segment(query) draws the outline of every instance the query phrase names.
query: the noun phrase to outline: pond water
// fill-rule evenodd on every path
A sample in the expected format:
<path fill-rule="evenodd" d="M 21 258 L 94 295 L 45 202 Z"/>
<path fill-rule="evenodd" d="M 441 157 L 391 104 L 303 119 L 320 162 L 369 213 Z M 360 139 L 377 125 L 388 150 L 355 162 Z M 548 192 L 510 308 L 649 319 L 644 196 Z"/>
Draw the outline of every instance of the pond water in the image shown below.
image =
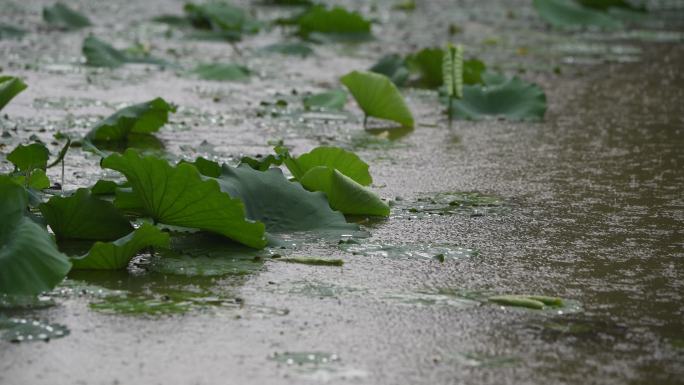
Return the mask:
<path fill-rule="evenodd" d="M 24 78 L 29 87 L 4 109 L 0 122 L 0 170 L 11 169 L 3 155 L 35 134 L 56 154 L 62 144 L 52 138 L 58 131 L 84 136 L 95 122 L 121 106 L 161 96 L 181 107 L 146 150 L 177 160 L 202 156 L 233 164 L 243 155 L 267 154 L 279 139 L 300 153 L 322 144 L 343 146 L 358 153 L 371 167 L 375 192 L 394 201 L 389 220 L 360 221 L 370 236 L 349 241 L 297 242 L 296 247 L 256 255 L 225 256 L 215 250 L 165 261 L 142 254 L 126 272 L 71 274 L 63 284 L 36 303 L 0 303 L 0 328 L 15 335 L 0 339 L 0 383 L 5 384 L 510 384 L 677 384 L 684 378 L 684 42 L 684 4 L 678 1 L 650 1 L 651 16 L 626 30 L 566 32 L 547 28 L 527 1 L 418 1 L 415 11 L 395 10 L 395 1 L 335 1 L 375 18 L 374 40 L 360 44 L 339 43 L 314 46 L 315 54 L 306 58 L 264 54 L 259 48 L 290 38 L 278 27 L 235 44 L 185 39 L 175 28 L 149 21 L 160 14 L 182 13 L 183 0 L 68 2 L 90 16 L 94 27 L 74 33 L 46 30 L 40 12 L 49 1 L 3 0 L 0 21 L 32 31 L 21 40 L 0 40 L 1 71 Z M 442 45 L 449 41 L 460 43 L 491 66 L 541 85 L 549 105 L 544 122 L 456 121 L 448 125 L 435 91 L 402 89 L 418 123 L 414 131 L 363 131 L 361 113 L 352 101 L 342 114 L 306 114 L 297 102 L 303 94 L 339 86 L 338 77 L 354 69 L 367 69 L 383 55 Z M 247 65 L 254 73 L 244 82 L 197 81 L 183 70 L 136 64 L 114 70 L 83 67 L 80 46 L 89 32 L 123 48 L 139 43 L 156 55 L 190 69 L 199 62 L 222 61 Z M 66 159 L 64 189 L 86 186 L 113 172 L 99 170 L 97 155 L 76 149 Z M 568 306 L 543 312 L 488 303 L 487 295 L 540 294 L 563 298 Z M 343 268 L 283 263 L 267 257 L 273 253 L 344 259 Z M 263 20 L 291 14 L 293 9 L 237 0 Z M 18 342 L 16 335 L 41 334 L 31 342 Z M 54 181 L 62 177 L 56 167 L 48 173 Z M 16 330 L 18 323 L 33 325 L 35 330 Z M 288 100 L 287 107 L 273 106 L 276 100 Z"/>

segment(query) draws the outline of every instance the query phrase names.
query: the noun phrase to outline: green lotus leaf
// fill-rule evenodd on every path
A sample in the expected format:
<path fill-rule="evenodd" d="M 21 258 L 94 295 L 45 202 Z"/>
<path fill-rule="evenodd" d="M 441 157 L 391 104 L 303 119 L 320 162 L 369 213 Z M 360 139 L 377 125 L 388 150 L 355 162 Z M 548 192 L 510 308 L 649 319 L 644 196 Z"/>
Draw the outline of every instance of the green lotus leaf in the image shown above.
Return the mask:
<path fill-rule="evenodd" d="M 181 163 L 187 163 L 195 166 L 202 175 L 216 178 L 220 176 L 222 172 L 222 167 L 217 163 L 213 161 L 208 160 L 202 157 L 198 157 L 194 162 L 181 161 Z"/>
<path fill-rule="evenodd" d="M 254 169 L 260 171 L 264 171 L 268 170 L 272 166 L 280 166 L 283 162 L 283 158 L 279 155 L 268 154 L 267 156 L 258 158 L 259 159 L 246 156 L 241 158 L 239 165 L 245 164 Z M 208 174 L 203 173 L 204 176 Z M 213 176 L 212 174 L 207 176 Z"/>
<path fill-rule="evenodd" d="M 277 43 L 266 46 L 260 49 L 264 52 L 275 53 L 285 55 L 297 56 L 306 57 L 311 55 L 315 52 L 308 44 L 296 42 L 290 43 Z"/>
<path fill-rule="evenodd" d="M 442 66 L 443 62 L 444 52 L 441 48 L 425 48 L 409 56 L 406 59 L 407 65 L 412 71 L 420 74 L 419 84 L 423 87 L 430 88 L 437 88 L 443 84 Z"/>
<path fill-rule="evenodd" d="M 395 54 L 391 54 L 383 57 L 369 69 L 369 71 L 385 75 L 396 85 L 400 87 L 406 83 L 410 74 L 406 64 L 406 60 L 399 55 Z"/>
<path fill-rule="evenodd" d="M 272 168 L 266 171 L 257 171 L 246 165 L 235 167 L 231 167 L 224 165 L 222 174 L 217 180 L 222 190 L 235 198 L 240 198 L 244 202 L 247 218 L 265 223 L 268 233 L 279 233 L 303 231 L 324 231 L 356 230 L 357 226 L 353 224 L 348 224 L 342 214 L 331 209 L 324 195 L 307 191 L 298 183 L 288 181 L 284 176 L 279 168 Z"/>
<path fill-rule="evenodd" d="M 563 28 L 574 27 L 599 27 L 609 29 L 614 29 L 622 27 L 622 22 L 609 14 L 603 10 L 591 8 L 571 0 L 533 0 L 533 5 L 541 17 L 547 22 L 555 27 Z"/>
<path fill-rule="evenodd" d="M 202 79 L 220 81 L 239 81 L 248 79 L 250 75 L 250 71 L 244 66 L 233 64 L 200 64 L 193 71 L 196 75 Z"/>
<path fill-rule="evenodd" d="M 49 188 L 51 185 L 50 181 L 46 174 L 44 170 L 40 169 L 36 169 L 29 173 L 28 182 L 26 180 L 26 175 L 15 175 L 11 176 L 12 180 L 16 183 L 20 185 L 26 186 L 31 189 L 36 190 L 41 190 Z"/>
<path fill-rule="evenodd" d="M 15 295 L 33 295 L 50 290 L 63 279 L 71 268 L 71 264 L 66 256 L 59 252 L 51 236 L 47 231 L 25 215 L 28 202 L 27 191 L 3 175 L 0 179 L 0 233 L 0 288 L 0 293 Z"/>
<path fill-rule="evenodd" d="M 164 60 L 146 55 L 141 56 L 133 55 L 121 50 L 115 48 L 109 44 L 93 36 L 89 36 L 83 41 L 82 52 L 86 59 L 86 65 L 96 67 L 118 68 L 128 63 L 147 63 L 165 66 L 170 64 Z"/>
<path fill-rule="evenodd" d="M 93 195 L 114 195 L 119 185 L 115 182 L 107 180 L 99 180 L 89 189 Z"/>
<path fill-rule="evenodd" d="M 216 2 L 211 2 L 204 4 L 199 4 L 187 3 L 184 7 L 187 17 L 195 28 L 213 31 L 230 31 L 242 33 L 255 33 L 259 31 L 262 24 L 250 17 L 248 13 L 244 10 L 226 3 Z"/>
<path fill-rule="evenodd" d="M 146 102 L 134 105 L 121 109 L 101 121 L 88 133 L 87 138 L 95 142 L 118 141 L 126 141 L 130 134 L 149 134 L 158 131 L 162 126 L 168 122 L 169 113 L 176 112 L 176 107 L 161 98 L 157 98 Z"/>
<path fill-rule="evenodd" d="M 546 110 L 546 97 L 543 91 L 537 86 L 523 81 L 515 76 L 500 84 L 468 85 L 463 87 L 463 98 L 453 102 L 453 114 L 466 119 L 478 120 L 490 116 L 499 116 L 514 120 L 535 120 L 542 119 Z"/>
<path fill-rule="evenodd" d="M 130 260 L 134 257 L 142 250 L 146 248 L 153 247 L 168 248 L 170 243 L 170 237 L 168 233 L 160 230 L 152 224 L 144 223 L 140 227 L 129 234 L 112 242 L 96 242 L 87 254 L 81 257 L 71 259 L 74 269 L 86 269 L 109 270 L 123 269 L 127 267 Z"/>
<path fill-rule="evenodd" d="M 348 88 L 361 108 L 367 116 L 390 120 L 401 124 L 402 126 L 413 127 L 414 123 L 413 117 L 398 89 L 386 76 L 377 73 L 353 71 L 341 78 L 341 82 Z"/>
<path fill-rule="evenodd" d="M 298 32 L 301 36 L 308 37 L 313 33 L 328 35 L 334 35 L 341 38 L 366 38 L 370 36 L 371 30 L 371 25 L 370 21 L 366 20 L 357 12 L 351 12 L 339 7 L 334 7 L 328 10 L 325 6 L 319 5 L 314 5 L 296 19 L 296 22 L 299 28 Z"/>
<path fill-rule="evenodd" d="M 369 166 L 355 154 L 338 147 L 332 147 L 322 146 L 316 148 L 308 153 L 303 154 L 296 158 L 288 157 L 285 160 L 285 164 L 296 179 L 299 180 L 310 170 L 315 167 L 322 166 L 337 170 L 361 185 L 366 186 L 372 184 L 372 178 L 369 172 Z"/>
<path fill-rule="evenodd" d="M 19 38 L 25 35 L 26 31 L 17 27 L 8 24 L 0 23 L 0 40 L 10 38 Z"/>
<path fill-rule="evenodd" d="M 347 100 L 347 93 L 343 90 L 337 89 L 308 96 L 303 101 L 305 108 L 310 109 L 333 110 L 342 110 L 346 104 Z"/>
<path fill-rule="evenodd" d="M 16 170 L 26 173 L 36 169 L 41 169 L 45 171 L 49 157 L 49 151 L 42 143 L 33 143 L 28 145 L 19 145 L 11 152 L 7 156 L 7 160 L 14 164 Z"/>
<path fill-rule="evenodd" d="M 321 191 L 325 193 L 332 208 L 345 214 L 358 215 L 365 215 L 388 216 L 390 212 L 390 207 L 371 191 L 365 188 L 360 184 L 336 170 L 328 167 L 319 166 L 313 168 L 306 172 L 300 181 L 305 188 L 311 191 Z"/>
<path fill-rule="evenodd" d="M 146 215 L 163 224 L 193 228 L 212 232 L 225 236 L 250 247 L 259 248 L 265 247 L 264 224 L 250 221 L 245 218 L 245 206 L 239 201 L 222 192 L 216 180 L 212 179 L 203 180 L 199 172 L 194 166 L 182 163 L 173 168 L 164 160 L 149 156 L 143 157 L 133 150 L 127 150 L 123 155 L 113 154 L 102 160 L 102 167 L 118 171 L 125 175 Z"/>
<path fill-rule="evenodd" d="M 18 94 L 27 88 L 27 86 L 20 78 L 9 76 L 0 76 L 0 111 Z"/>
<path fill-rule="evenodd" d="M 607 10 L 611 8 L 621 8 L 633 11 L 642 12 L 646 10 L 642 7 L 637 7 L 630 3 L 625 0 L 577 0 L 581 5 L 592 8 L 603 10 Z"/>
<path fill-rule="evenodd" d="M 62 3 L 58 2 L 52 6 L 43 8 L 43 18 L 46 22 L 48 24 L 52 26 L 69 30 L 77 30 L 91 25 L 90 20 L 85 16 Z"/>
<path fill-rule="evenodd" d="M 113 240 L 121 237 L 131 232 L 133 228 L 125 217 L 112 203 L 100 199 L 92 195 L 88 189 L 78 189 L 73 195 L 66 197 L 54 196 L 46 203 L 39 204 L 39 208 L 45 219 L 56 236 L 58 240 L 68 239 Z"/>

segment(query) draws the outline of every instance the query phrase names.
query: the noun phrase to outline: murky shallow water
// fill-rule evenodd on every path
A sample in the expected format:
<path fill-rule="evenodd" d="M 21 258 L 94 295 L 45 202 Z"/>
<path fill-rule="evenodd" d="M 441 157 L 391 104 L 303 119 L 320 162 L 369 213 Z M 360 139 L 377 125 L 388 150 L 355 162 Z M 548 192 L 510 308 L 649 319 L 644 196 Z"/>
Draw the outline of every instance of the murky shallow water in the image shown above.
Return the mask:
<path fill-rule="evenodd" d="M 421 2 L 415 13 L 390 12 L 391 1 L 378 1 L 376 40 L 359 46 L 317 46 L 313 58 L 295 59 L 257 54 L 257 48 L 282 39 L 277 29 L 240 43 L 241 58 L 228 45 L 185 40 L 146 20 L 161 13 L 179 13 L 182 1 L 82 3 L 95 23 L 94 33 L 124 48 L 138 40 L 152 46 L 152 52 L 189 68 L 199 57 L 247 64 L 259 74 L 247 83 L 215 83 L 195 80 L 179 72 L 134 65 L 113 71 L 88 69 L 78 65 L 82 38 L 88 32 L 56 33 L 39 28 L 43 1 L 9 1 L 0 19 L 34 31 L 22 41 L 0 41 L 0 65 L 6 72 L 23 76 L 31 87 L 12 102 L 0 122 L 2 154 L 33 134 L 50 144 L 56 131 L 84 134 L 95 121 L 122 105 L 162 95 L 182 107 L 159 136 L 169 158 L 207 156 L 225 162 L 271 150 L 268 141 L 282 139 L 298 153 L 320 144 L 340 145 L 356 150 L 371 166 L 377 193 L 396 202 L 389 220 L 363 222 L 372 237 L 359 240 L 358 253 L 334 242 L 298 245 L 297 254 L 345 259 L 344 267 L 320 267 L 251 260 L 210 265 L 211 274 L 170 275 L 168 264 L 151 269 L 143 257 L 128 274 L 76 273 L 49 297 L 55 307 L 2 311 L 9 317 L 67 326 L 69 335 L 46 343 L 16 344 L 0 340 L 0 382 L 10 384 L 96 383 L 194 384 L 233 383 L 487 384 L 524 383 L 675 384 L 684 376 L 684 263 L 684 135 L 683 16 L 679 2 L 651 2 L 662 9 L 647 25 L 609 34 L 551 32 L 538 21 L 527 2 Z M 297 95 L 337 85 L 336 78 L 352 69 L 367 68 L 383 54 L 442 44 L 446 39 L 466 42 L 470 51 L 508 72 L 528 68 L 522 75 L 544 86 L 550 106 L 544 123 L 455 122 L 449 130 L 433 93 L 419 90 L 405 92 L 419 124 L 411 133 L 362 132 L 357 108 L 350 102 L 347 115 L 305 116 L 295 102 L 282 113 L 265 110 L 260 101 L 299 100 Z M 535 311 L 482 304 L 470 298 L 478 293 L 499 294 L 529 293 L 555 295 L 573 302 L 573 311 Z M 67 157 L 66 189 L 91 183 L 100 176 L 95 155 L 76 150 Z M 442 196 L 462 192 L 477 192 L 501 204 L 455 210 Z M 288 10 L 255 7 L 262 18 L 285 14 Z M 452 22 L 465 31 L 450 38 L 446 32 Z M 366 1 L 348 2 L 369 11 Z"/>

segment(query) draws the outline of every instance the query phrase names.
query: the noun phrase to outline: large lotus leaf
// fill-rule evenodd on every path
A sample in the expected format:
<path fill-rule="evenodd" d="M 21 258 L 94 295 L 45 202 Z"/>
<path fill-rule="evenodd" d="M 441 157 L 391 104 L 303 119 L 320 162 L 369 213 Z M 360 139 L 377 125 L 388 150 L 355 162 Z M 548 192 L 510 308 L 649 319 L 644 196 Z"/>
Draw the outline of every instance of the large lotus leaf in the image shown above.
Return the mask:
<path fill-rule="evenodd" d="M 113 270 L 126 268 L 131 259 L 144 248 L 153 247 L 169 248 L 170 238 L 169 234 L 148 223 L 144 223 L 143 225 L 129 234 L 112 242 L 96 242 L 87 254 L 81 257 L 71 259 L 74 269 L 86 269 Z"/>
<path fill-rule="evenodd" d="M 49 156 L 49 151 L 42 143 L 33 143 L 28 145 L 19 145 L 11 152 L 7 156 L 7 160 L 14 164 L 15 167 L 18 171 L 27 172 L 37 169 L 46 169 Z"/>
<path fill-rule="evenodd" d="M 332 147 L 322 146 L 316 148 L 310 152 L 303 154 L 296 158 L 286 158 L 285 163 L 288 168 L 295 178 L 299 180 L 311 169 L 319 166 L 323 166 L 335 169 L 363 186 L 369 186 L 372 182 L 372 178 L 369 172 L 369 166 L 355 154 L 338 147 Z"/>
<path fill-rule="evenodd" d="M 468 85 L 463 87 L 463 99 L 453 101 L 453 114 L 466 119 L 478 120 L 490 116 L 500 116 L 513 120 L 542 119 L 546 110 L 546 98 L 544 92 L 536 85 L 525 82 L 514 76 L 505 82 L 492 85 Z"/>
<path fill-rule="evenodd" d="M 249 79 L 250 71 L 244 66 L 233 64 L 199 64 L 193 71 L 197 76 L 205 80 L 226 81 L 236 81 Z"/>
<path fill-rule="evenodd" d="M 0 76 L 0 111 L 18 94 L 28 87 L 20 78 L 9 76 Z"/>
<path fill-rule="evenodd" d="M 340 211 L 345 214 L 360 215 L 367 215 L 388 216 L 390 211 L 390 207 L 372 192 L 350 178 L 336 170 L 328 167 L 319 166 L 311 169 L 304 175 L 300 181 L 305 188 L 311 191 L 321 191 L 325 193 L 332 208 Z"/>
<path fill-rule="evenodd" d="M 95 142 L 102 141 L 124 141 L 128 138 L 129 134 L 147 134 L 158 131 L 168 120 L 169 112 L 176 112 L 176 107 L 170 104 L 160 97 L 149 101 L 124 108 L 118 111 L 101 121 L 88 133 L 87 138 Z"/>
<path fill-rule="evenodd" d="M 63 4 L 59 2 L 50 7 L 45 7 L 43 10 L 43 18 L 49 25 L 60 28 L 71 30 L 80 29 L 91 25 L 90 21 L 87 17 Z"/>
<path fill-rule="evenodd" d="M 25 215 L 28 199 L 26 191 L 7 177 L 0 177 L 0 243 L 0 294 L 34 295 L 51 289 L 62 280 L 71 268 L 71 264 L 66 256 L 59 252 L 52 238 L 48 232 Z"/>
<path fill-rule="evenodd" d="M 123 155 L 113 154 L 102 160 L 102 167 L 118 171 L 125 175 L 134 193 L 142 204 L 146 214 L 158 222 L 170 225 L 195 228 L 220 234 L 251 247 L 260 248 L 265 247 L 264 224 L 250 221 L 245 218 L 245 207 L 238 199 L 234 199 L 222 192 L 216 180 L 211 179 L 203 180 L 196 168 L 189 164 L 182 163 L 173 168 L 164 160 L 149 156 L 143 157 L 133 150 L 127 150 Z"/>
<path fill-rule="evenodd" d="M 591 26 L 612 29 L 622 27 L 621 21 L 613 17 L 604 11 L 584 6 L 572 0 L 534 0 L 533 5 L 542 18 L 553 26 L 562 28 L 573 27 L 587 27 Z"/>
<path fill-rule="evenodd" d="M 94 67 L 102 67 L 115 68 L 120 67 L 127 63 L 146 63 L 155 64 L 163 66 L 169 64 L 164 60 L 149 56 L 142 56 L 132 55 L 117 49 L 105 42 L 93 36 L 88 36 L 84 41 L 82 47 L 82 52 L 86 59 L 86 65 Z"/>
<path fill-rule="evenodd" d="M 257 171 L 246 165 L 231 167 L 224 165 L 222 175 L 217 179 L 223 191 L 235 198 L 241 199 L 244 203 L 248 219 L 260 221 L 264 223 L 268 232 L 272 233 L 295 232 L 300 231 L 357 230 L 357 225 L 348 224 L 342 214 L 331 209 L 324 195 L 307 191 L 298 183 L 288 181 L 279 168 L 272 168 L 266 171 Z"/>
<path fill-rule="evenodd" d="M 371 23 L 363 18 L 358 12 L 350 12 L 340 7 L 335 7 L 328 9 L 324 6 L 320 5 L 316 5 L 311 7 L 296 20 L 299 27 L 299 34 L 303 36 L 308 36 L 313 33 L 327 34 L 341 36 L 368 36 L 371 32 Z"/>
<path fill-rule="evenodd" d="M 405 103 L 403 98 L 399 91 L 389 78 L 381 74 L 366 72 L 353 71 L 341 78 L 341 82 L 348 88 L 361 108 L 367 116 L 390 120 L 407 127 L 412 127 L 414 123 L 413 116 Z"/>
<path fill-rule="evenodd" d="M 110 202 L 99 199 L 91 194 L 88 189 L 78 189 L 76 193 L 68 197 L 53 196 L 47 203 L 40 204 L 39 208 L 50 227 L 59 240 L 67 239 L 114 240 L 130 233 L 133 229 L 128 220 Z"/>
<path fill-rule="evenodd" d="M 217 2 L 200 4 L 187 3 L 184 8 L 188 18 L 194 27 L 200 29 L 218 31 L 231 31 L 251 33 L 256 33 L 260 28 L 260 23 L 250 17 L 246 11 L 240 8 L 225 3 Z"/>

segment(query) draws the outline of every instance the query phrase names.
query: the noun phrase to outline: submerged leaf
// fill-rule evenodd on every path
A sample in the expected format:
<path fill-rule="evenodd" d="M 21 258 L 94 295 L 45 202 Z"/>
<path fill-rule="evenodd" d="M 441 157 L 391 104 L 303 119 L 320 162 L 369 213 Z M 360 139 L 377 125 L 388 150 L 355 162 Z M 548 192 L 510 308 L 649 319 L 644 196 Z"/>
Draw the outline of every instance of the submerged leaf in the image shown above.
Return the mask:
<path fill-rule="evenodd" d="M 265 47 L 261 48 L 261 51 L 272 53 L 276 53 L 284 55 L 288 55 L 306 57 L 314 53 L 314 50 L 308 45 L 304 43 L 294 42 L 292 43 L 277 43 L 269 45 Z"/>
<path fill-rule="evenodd" d="M 335 7 L 328 9 L 324 6 L 320 5 L 316 5 L 311 7 L 303 14 L 298 17 L 296 21 L 299 27 L 299 35 L 307 37 L 314 33 L 329 35 L 334 35 L 338 37 L 357 38 L 367 38 L 371 32 L 371 23 L 363 18 L 359 13 L 348 11 L 340 7 Z"/>
<path fill-rule="evenodd" d="M 564 305 L 562 299 L 554 297 L 531 295 L 500 295 L 496 296 L 492 296 L 488 298 L 489 301 L 506 306 L 523 307 L 540 310 L 547 306 L 552 307 L 560 307 Z"/>
<path fill-rule="evenodd" d="M 217 180 L 222 190 L 231 196 L 242 200 L 245 206 L 246 216 L 251 219 L 263 222 L 266 226 L 266 230 L 271 233 L 278 233 L 302 231 L 324 231 L 357 230 L 357 225 L 347 223 L 343 215 L 330 209 L 324 194 L 308 192 L 300 184 L 291 182 L 286 179 L 279 168 L 272 168 L 266 171 L 257 171 L 247 166 L 231 167 L 224 165 L 222 174 Z"/>
<path fill-rule="evenodd" d="M 105 42 L 93 36 L 88 36 L 84 41 L 82 47 L 82 52 L 86 59 L 86 65 L 94 67 L 100 67 L 117 68 L 122 66 L 127 63 L 146 63 L 155 64 L 163 66 L 170 64 L 163 60 L 148 56 L 139 56 L 128 54 L 127 52 L 117 49 Z"/>
<path fill-rule="evenodd" d="M 192 71 L 201 78 L 206 80 L 229 81 L 245 80 L 249 78 L 250 72 L 246 67 L 234 64 L 200 64 Z"/>
<path fill-rule="evenodd" d="M 170 237 L 168 233 L 162 231 L 150 224 L 144 223 L 138 229 L 123 237 L 112 242 L 96 242 L 87 254 L 81 257 L 71 259 L 74 269 L 96 269 L 113 270 L 126 268 L 131 259 L 144 248 L 155 247 L 168 248 Z"/>
<path fill-rule="evenodd" d="M 0 23 L 0 40 L 8 38 L 19 38 L 26 34 L 26 31 L 17 27 L 8 24 Z"/>
<path fill-rule="evenodd" d="M 312 191 L 321 191 L 325 193 L 332 208 L 340 211 L 345 214 L 358 215 L 367 215 L 388 216 L 390 212 L 390 207 L 371 191 L 366 189 L 360 184 L 333 168 L 319 166 L 311 169 L 303 175 L 300 181 L 305 188 Z"/>
<path fill-rule="evenodd" d="M 102 167 L 118 171 L 125 175 L 146 214 L 158 222 L 170 225 L 201 229 L 222 235 L 254 248 L 263 248 L 266 243 L 264 236 L 264 224 L 245 220 L 245 205 L 237 199 L 232 198 L 221 191 L 215 179 L 203 180 L 196 168 L 191 165 L 182 163 L 173 168 L 164 160 L 152 157 L 142 157 L 132 150 L 127 150 L 123 155 L 113 154 L 102 160 Z"/>
<path fill-rule="evenodd" d="M 543 91 L 536 85 L 525 82 L 514 76 L 503 83 L 491 85 L 487 84 L 483 86 L 479 85 L 465 86 L 463 92 L 463 99 L 453 101 L 453 113 L 463 118 L 476 120 L 485 118 L 487 116 L 499 116 L 514 120 L 523 120 L 530 119 L 535 120 L 542 119 L 546 110 L 546 97 Z"/>
<path fill-rule="evenodd" d="M 150 101 L 134 105 L 121 109 L 101 121 L 88 133 L 87 138 L 94 142 L 111 141 L 124 141 L 128 138 L 129 134 L 149 134 L 156 131 L 168 122 L 168 118 L 169 112 L 176 112 L 176 107 L 161 98 L 157 98 Z"/>
<path fill-rule="evenodd" d="M 303 101 L 304 106 L 308 109 L 337 110 L 342 110 L 347 102 L 347 93 L 339 89 L 333 90 L 308 96 Z"/>
<path fill-rule="evenodd" d="M 49 151 L 42 143 L 33 143 L 28 145 L 19 145 L 11 152 L 7 156 L 7 160 L 14 164 L 15 168 L 19 171 L 25 172 L 29 172 L 35 169 L 46 169 L 49 156 Z"/>
<path fill-rule="evenodd" d="M 191 23 L 195 28 L 214 31 L 230 31 L 242 33 L 255 33 L 259 31 L 261 24 L 249 16 L 245 10 L 226 3 L 216 2 L 211 2 L 204 4 L 197 4 L 189 3 L 184 6 L 184 10 Z"/>
<path fill-rule="evenodd" d="M 34 295 L 51 289 L 63 279 L 71 268 L 71 264 L 66 256 L 59 252 L 51 236 L 47 231 L 25 215 L 28 199 L 26 191 L 7 177 L 0 177 L 0 237 L 0 293 L 24 295 Z"/>
<path fill-rule="evenodd" d="M 406 64 L 406 60 L 399 55 L 395 54 L 391 54 L 383 57 L 369 69 L 369 71 L 385 75 L 395 84 L 400 87 L 404 85 L 408 79 L 410 74 Z"/>
<path fill-rule="evenodd" d="M 541 17 L 553 26 L 562 28 L 573 27 L 587 27 L 591 26 L 612 29 L 623 27 L 621 21 L 611 16 L 603 10 L 590 8 L 571 0 L 533 0 L 533 5 Z"/>
<path fill-rule="evenodd" d="M 315 167 L 323 166 L 340 171 L 340 172 L 363 186 L 369 186 L 372 182 L 372 178 L 369 172 L 369 166 L 355 154 L 338 147 L 332 147 L 322 146 L 316 148 L 308 153 L 303 154 L 295 158 L 290 157 L 285 160 L 285 164 L 296 179 L 299 180 L 310 170 Z"/>
<path fill-rule="evenodd" d="M 71 30 L 80 29 L 91 25 L 90 20 L 85 16 L 62 3 L 58 2 L 52 6 L 43 8 L 43 18 L 49 25 L 60 28 Z"/>
<path fill-rule="evenodd" d="M 377 73 L 353 71 L 341 78 L 341 82 L 348 88 L 361 108 L 367 116 L 390 120 L 398 123 L 404 126 L 411 127 L 414 125 L 413 117 L 398 89 L 386 76 Z"/>
<path fill-rule="evenodd" d="M 18 94 L 27 88 L 27 86 L 20 78 L 9 76 L 0 76 L 0 111 Z"/>
<path fill-rule="evenodd" d="M 67 239 L 114 240 L 130 233 L 133 229 L 128 220 L 109 202 L 99 199 L 92 195 L 88 189 L 78 189 L 76 193 L 68 197 L 53 196 L 48 202 L 39 205 L 40 210 L 52 230 L 59 240 Z"/>

